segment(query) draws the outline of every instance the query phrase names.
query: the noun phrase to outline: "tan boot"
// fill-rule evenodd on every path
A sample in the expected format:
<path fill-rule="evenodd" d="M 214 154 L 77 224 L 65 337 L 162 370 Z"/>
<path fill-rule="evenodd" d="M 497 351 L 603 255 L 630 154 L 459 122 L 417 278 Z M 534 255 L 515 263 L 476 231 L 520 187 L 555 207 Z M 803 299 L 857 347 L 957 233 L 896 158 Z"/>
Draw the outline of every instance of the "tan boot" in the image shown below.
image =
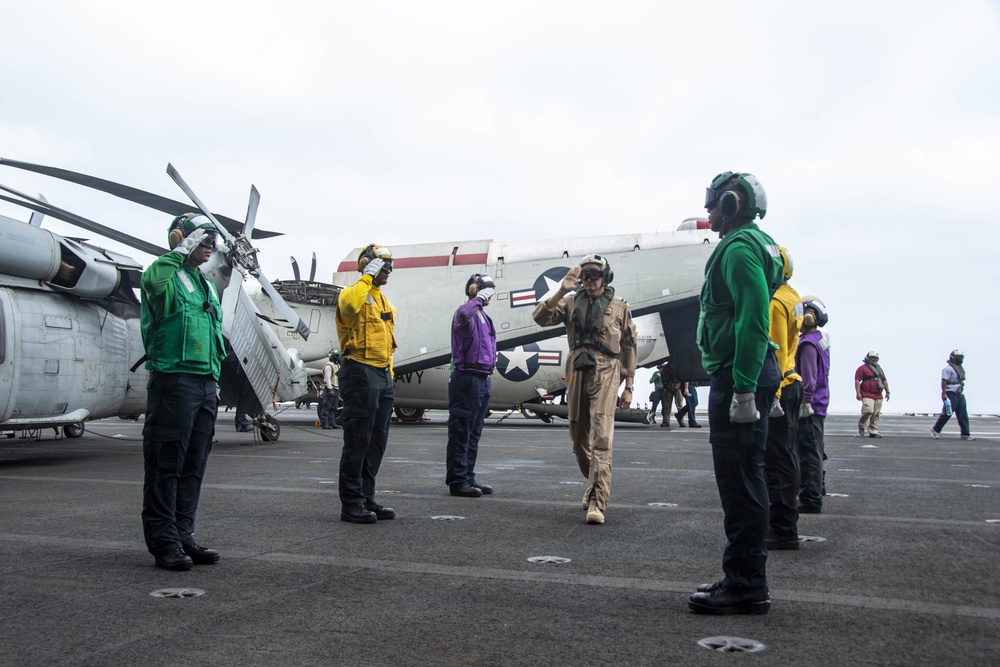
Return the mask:
<path fill-rule="evenodd" d="M 597 507 L 596 503 L 591 503 L 587 511 L 586 520 L 587 524 L 591 524 L 600 525 L 604 523 L 604 513 Z"/>

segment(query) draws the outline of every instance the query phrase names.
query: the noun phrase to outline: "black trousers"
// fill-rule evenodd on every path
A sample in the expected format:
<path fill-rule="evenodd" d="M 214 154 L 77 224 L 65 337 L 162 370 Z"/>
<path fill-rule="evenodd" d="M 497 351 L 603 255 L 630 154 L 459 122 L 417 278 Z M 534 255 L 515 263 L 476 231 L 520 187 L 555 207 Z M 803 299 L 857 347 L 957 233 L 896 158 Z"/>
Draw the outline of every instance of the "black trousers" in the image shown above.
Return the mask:
<path fill-rule="evenodd" d="M 337 425 L 336 418 L 336 411 L 340 395 L 339 388 L 328 388 L 324 387 L 320 402 L 320 414 L 321 426 L 326 427 L 331 427 Z"/>
<path fill-rule="evenodd" d="M 394 395 L 393 379 L 388 368 L 377 368 L 351 360 L 344 360 L 338 375 L 343 402 L 342 423 L 344 442 L 339 471 L 339 495 L 343 505 L 375 501 L 375 480 L 387 445 L 389 425 L 393 409 Z"/>
<path fill-rule="evenodd" d="M 446 449 L 446 483 L 449 487 L 456 488 L 476 482 L 475 467 L 478 455 L 478 448 L 486 416 L 489 411 L 491 392 L 491 377 L 487 375 L 478 375 L 455 369 L 451 375 L 448 387 L 449 402 L 448 437 Z"/>
<path fill-rule="evenodd" d="M 724 584 L 733 588 L 756 591 L 767 590 L 766 566 L 767 554 L 765 542 L 769 519 L 769 503 L 765 469 L 765 456 L 768 425 L 768 411 L 780 381 L 775 354 L 768 351 L 755 393 L 756 408 L 761 416 L 753 423 L 734 423 L 729 420 L 729 410 L 734 391 L 730 368 L 711 378 L 709 403 L 709 423 L 715 475 L 724 514 L 724 526 L 727 539 L 723 555 Z"/>
<path fill-rule="evenodd" d="M 797 454 L 799 461 L 800 472 L 799 493 L 799 505 L 819 511 L 822 507 L 825 493 L 824 464 L 825 456 L 823 439 L 825 422 L 825 417 L 814 414 L 799 421 L 797 440 Z"/>
<path fill-rule="evenodd" d="M 795 381 L 782 389 L 780 404 L 785 413 L 781 417 L 769 418 L 765 464 L 769 498 L 769 533 L 774 537 L 794 540 L 798 538 L 797 527 L 798 514 L 797 503 L 799 484 L 799 464 L 796 449 L 796 441 L 798 426 L 798 415 L 802 400 L 802 389 L 801 382 Z"/>
<path fill-rule="evenodd" d="M 194 536 L 197 509 L 208 456 L 211 450 L 217 412 L 217 385 L 215 377 L 152 371 L 147 386 L 147 407 L 143 432 L 144 483 L 141 518 L 146 546 L 154 556 L 195 542 Z"/>

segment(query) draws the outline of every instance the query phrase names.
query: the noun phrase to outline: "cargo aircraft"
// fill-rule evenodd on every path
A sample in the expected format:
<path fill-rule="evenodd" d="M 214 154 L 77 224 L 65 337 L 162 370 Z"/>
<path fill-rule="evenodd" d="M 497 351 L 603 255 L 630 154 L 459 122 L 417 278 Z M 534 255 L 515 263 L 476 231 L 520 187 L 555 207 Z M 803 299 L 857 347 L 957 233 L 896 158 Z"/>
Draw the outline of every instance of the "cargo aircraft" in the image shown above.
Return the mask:
<path fill-rule="evenodd" d="M 396 337 L 399 347 L 394 356 L 397 417 L 419 417 L 424 409 L 446 408 L 451 315 L 464 300 L 465 281 L 475 272 L 494 276 L 498 291 L 487 310 L 495 324 L 499 349 L 491 407 L 496 410 L 523 408 L 531 413 L 565 416 L 566 408 L 546 400 L 565 391 L 564 367 L 568 348 L 564 327 L 539 328 L 530 317 L 534 306 L 556 289 L 568 270 L 585 255 L 595 251 L 608 257 L 615 275 L 611 283 L 632 308 L 639 336 L 639 365 L 651 368 L 669 355 L 681 381 L 707 381 L 695 340 L 703 269 L 712 248 L 707 221 L 691 218 L 671 232 L 571 238 L 511 243 L 488 240 L 395 246 L 387 243 L 393 255 L 393 274 L 384 291 L 397 309 Z M 294 281 L 275 281 L 273 285 L 313 333 L 308 343 L 291 330 L 275 330 L 288 346 L 296 348 L 304 362 L 314 364 L 339 345 L 333 311 L 341 287 L 357 281 L 356 259 L 362 248 L 355 248 L 341 261 L 331 283 L 315 282 L 315 255 L 309 280 L 301 280 L 293 258 Z M 269 316 L 268 300 L 259 295 L 253 298 L 261 312 Z M 619 419 L 634 418 L 639 411 L 621 411 Z"/>

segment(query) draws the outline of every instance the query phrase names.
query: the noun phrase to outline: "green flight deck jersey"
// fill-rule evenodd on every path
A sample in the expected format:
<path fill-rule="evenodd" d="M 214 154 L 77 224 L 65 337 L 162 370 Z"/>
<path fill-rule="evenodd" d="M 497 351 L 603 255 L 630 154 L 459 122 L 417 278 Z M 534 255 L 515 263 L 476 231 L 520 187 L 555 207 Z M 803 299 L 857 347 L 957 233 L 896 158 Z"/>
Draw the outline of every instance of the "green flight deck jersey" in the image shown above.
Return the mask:
<path fill-rule="evenodd" d="M 712 375 L 731 366 L 735 393 L 755 391 L 767 350 L 775 348 L 770 339 L 770 299 L 783 281 L 783 266 L 777 244 L 753 222 L 735 228 L 724 237 L 708 260 L 700 300 L 700 314 L 696 341 L 701 351 L 703 367 Z"/>
<path fill-rule="evenodd" d="M 171 251 L 158 258 L 143 272 L 141 280 L 141 315 L 140 320 L 143 343 L 148 359 L 146 366 L 147 370 L 168 373 L 185 373 L 197 375 L 212 375 L 217 381 L 221 371 L 221 364 L 226 355 L 222 331 L 222 310 L 218 295 L 213 284 L 204 277 L 200 271 L 184 265 L 186 257 L 180 252 Z"/>

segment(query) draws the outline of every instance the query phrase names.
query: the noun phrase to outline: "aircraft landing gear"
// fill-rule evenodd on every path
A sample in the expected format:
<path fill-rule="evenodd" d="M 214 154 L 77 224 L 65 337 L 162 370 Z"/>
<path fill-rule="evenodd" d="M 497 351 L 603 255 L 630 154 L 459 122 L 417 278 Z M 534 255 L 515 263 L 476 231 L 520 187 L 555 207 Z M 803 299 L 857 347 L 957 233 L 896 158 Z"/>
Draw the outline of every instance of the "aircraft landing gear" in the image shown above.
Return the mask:
<path fill-rule="evenodd" d="M 81 422 L 71 424 L 67 424 L 61 428 L 65 437 L 70 438 L 80 438 L 83 434 L 85 430 L 84 424 Z"/>
<path fill-rule="evenodd" d="M 538 419 L 542 421 L 547 424 L 552 423 L 552 419 L 550 415 L 543 413 L 539 413 L 532 410 L 522 405 L 521 410 L 522 414 L 527 418 Z"/>
<path fill-rule="evenodd" d="M 266 441 L 275 442 L 280 438 L 280 424 L 270 415 L 265 414 L 261 417 L 255 418 L 262 440 Z"/>
<path fill-rule="evenodd" d="M 419 421 L 424 417 L 425 410 L 421 408 L 413 408 L 395 407 L 394 411 L 397 419 L 407 421 Z"/>

